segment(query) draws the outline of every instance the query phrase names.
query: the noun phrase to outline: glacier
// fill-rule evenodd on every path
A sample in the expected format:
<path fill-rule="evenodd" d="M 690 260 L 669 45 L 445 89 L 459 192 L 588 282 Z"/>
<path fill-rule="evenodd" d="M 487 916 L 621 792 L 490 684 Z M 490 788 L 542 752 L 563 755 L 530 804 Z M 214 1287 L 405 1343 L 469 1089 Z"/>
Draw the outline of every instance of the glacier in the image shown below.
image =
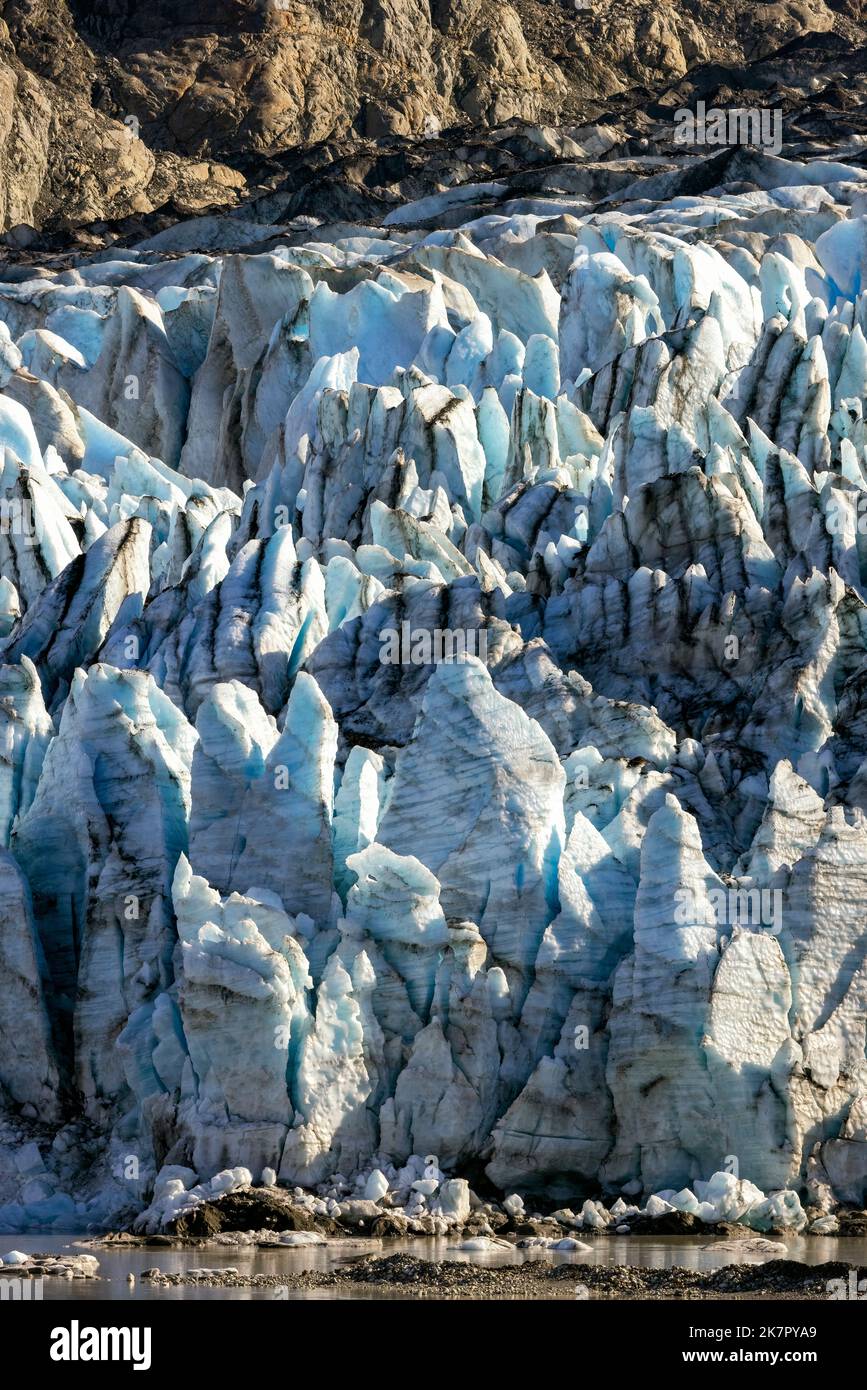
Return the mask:
<path fill-rule="evenodd" d="M 270 251 L 221 252 L 179 232 L 66 263 L 0 267 L 0 1230 L 165 1221 L 239 1185 L 288 1186 L 323 1216 L 388 1200 L 444 1231 L 470 1214 L 468 1178 L 528 1201 L 570 1202 L 569 1223 L 597 1229 L 640 1208 L 789 1229 L 867 1200 L 867 297 L 867 173 L 856 164 L 794 161 L 742 150 L 698 193 L 687 163 L 584 197 L 571 160 L 405 203 L 376 227 L 298 217 Z M 445 634 L 453 650 L 433 661 L 403 636 L 388 659 L 383 634 Z"/>

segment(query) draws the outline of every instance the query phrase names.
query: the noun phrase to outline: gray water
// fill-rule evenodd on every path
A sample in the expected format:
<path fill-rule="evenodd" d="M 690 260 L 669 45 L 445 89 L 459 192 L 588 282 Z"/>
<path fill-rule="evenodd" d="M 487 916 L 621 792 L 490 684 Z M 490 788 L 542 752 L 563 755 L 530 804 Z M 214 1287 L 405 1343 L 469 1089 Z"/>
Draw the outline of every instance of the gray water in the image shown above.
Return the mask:
<path fill-rule="evenodd" d="M 155 1267 L 170 1273 L 196 1268 L 233 1266 L 241 1273 L 279 1276 L 309 1270 L 326 1271 L 365 1254 L 387 1255 L 403 1252 L 434 1261 L 459 1260 L 481 1266 L 502 1267 L 530 1260 L 579 1266 L 608 1266 L 629 1265 L 661 1269 L 680 1267 L 695 1271 L 711 1270 L 736 1261 L 731 1252 L 715 1253 L 708 1235 L 690 1236 L 601 1237 L 595 1240 L 591 1252 L 583 1254 L 516 1249 L 493 1252 L 461 1252 L 449 1238 L 381 1241 L 348 1239 L 317 1246 L 262 1250 L 252 1247 L 202 1246 L 196 1249 L 136 1248 L 100 1248 L 89 1245 L 84 1236 L 67 1235 L 0 1236 L 0 1255 L 14 1249 L 27 1253 L 91 1253 L 99 1260 L 99 1280 L 44 1279 L 43 1299 L 81 1302 L 115 1300 L 123 1302 L 158 1300 L 275 1300 L 275 1288 L 215 1288 L 190 1286 L 162 1289 L 140 1281 L 143 1270 Z M 793 1237 L 786 1240 L 789 1258 L 811 1265 L 836 1260 L 867 1266 L 867 1238 Z M 289 1290 L 288 1299 L 381 1298 L 374 1287 L 344 1285 L 337 1289 Z M 133 1288 L 126 1281 L 130 1272 L 137 1277 Z"/>

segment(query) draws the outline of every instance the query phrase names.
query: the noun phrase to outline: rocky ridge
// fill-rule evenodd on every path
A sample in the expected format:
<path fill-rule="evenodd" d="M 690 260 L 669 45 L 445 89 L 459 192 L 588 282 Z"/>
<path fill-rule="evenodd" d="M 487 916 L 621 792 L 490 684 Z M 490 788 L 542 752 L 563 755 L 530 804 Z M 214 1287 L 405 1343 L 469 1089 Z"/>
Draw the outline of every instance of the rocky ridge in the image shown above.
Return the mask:
<path fill-rule="evenodd" d="M 0 10 L 0 231 L 25 225 L 43 231 L 101 237 L 102 224 L 158 216 L 170 221 L 289 189 L 296 196 L 312 181 L 320 189 L 322 173 L 335 164 L 360 197 L 374 180 L 378 198 L 417 197 L 407 178 L 427 161 L 406 143 L 429 139 L 446 183 L 461 181 L 466 139 L 472 164 L 484 160 L 484 130 L 508 124 L 581 126 L 598 120 L 635 127 L 635 113 L 689 92 L 696 81 L 718 87 L 727 106 L 753 85 L 787 112 L 800 105 L 839 112 L 857 104 L 849 73 L 866 33 L 859 0 L 789 0 L 757 6 L 736 0 L 723 11 L 709 3 L 590 0 L 575 7 L 562 0 L 516 0 L 515 5 L 479 0 L 400 0 L 352 5 L 332 0 L 196 0 L 195 4 L 92 5 L 85 0 L 3 0 Z M 826 75 L 808 85 L 799 42 L 825 44 Z M 493 151 L 494 162 L 509 162 L 508 151 Z"/>

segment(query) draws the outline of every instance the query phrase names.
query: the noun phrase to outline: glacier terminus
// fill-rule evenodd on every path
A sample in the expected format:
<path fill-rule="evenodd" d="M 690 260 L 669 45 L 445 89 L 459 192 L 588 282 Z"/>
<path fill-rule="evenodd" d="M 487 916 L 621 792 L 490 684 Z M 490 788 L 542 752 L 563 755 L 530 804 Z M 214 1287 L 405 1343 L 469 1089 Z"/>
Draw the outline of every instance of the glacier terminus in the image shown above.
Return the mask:
<path fill-rule="evenodd" d="M 530 1208 L 543 1197 L 569 1209 L 575 1230 L 666 1211 L 795 1232 L 867 1197 L 867 172 L 854 161 L 737 149 L 699 159 L 599 161 L 600 127 L 551 141 L 551 162 L 402 202 L 375 224 L 300 215 L 273 229 L 204 216 L 122 248 L 3 265 L 0 299 L 0 1232 L 163 1226 L 238 1187 L 293 1188 L 314 1214 L 397 1212 L 409 1234 L 465 1225 L 478 1187 Z"/>

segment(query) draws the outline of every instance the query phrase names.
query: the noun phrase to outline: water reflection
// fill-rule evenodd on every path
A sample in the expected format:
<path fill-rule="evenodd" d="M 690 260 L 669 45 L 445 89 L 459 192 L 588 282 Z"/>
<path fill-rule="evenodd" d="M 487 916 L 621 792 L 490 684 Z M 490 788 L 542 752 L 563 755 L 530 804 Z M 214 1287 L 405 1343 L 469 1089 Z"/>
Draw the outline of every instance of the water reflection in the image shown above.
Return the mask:
<path fill-rule="evenodd" d="M 662 1270 L 676 1266 L 696 1271 L 711 1270 L 736 1261 L 730 1249 L 715 1253 L 710 1233 L 695 1236 L 598 1237 L 589 1253 L 547 1252 L 538 1249 L 462 1252 L 448 1238 L 405 1241 L 344 1240 L 330 1242 L 326 1245 L 262 1250 L 252 1247 L 211 1246 L 182 1250 L 160 1248 L 100 1249 L 80 1244 L 84 1237 L 73 1235 L 0 1236 L 0 1254 L 15 1249 L 25 1252 L 92 1251 L 99 1260 L 101 1279 L 88 1281 L 44 1280 L 45 1299 L 143 1301 L 151 1299 L 268 1300 L 276 1297 L 273 1289 L 238 1289 L 195 1287 L 156 1289 L 140 1280 L 143 1271 L 154 1266 L 171 1273 L 200 1268 L 236 1268 L 239 1272 L 278 1276 L 309 1270 L 326 1271 L 367 1253 L 386 1255 L 402 1251 L 430 1260 L 460 1260 L 477 1265 L 499 1267 L 529 1260 L 557 1264 L 617 1266 L 631 1265 Z M 813 1265 L 836 1259 L 867 1266 L 867 1240 L 862 1238 L 792 1237 L 785 1241 L 789 1258 Z M 365 1299 L 381 1297 L 374 1288 L 343 1288 L 290 1292 L 290 1298 L 359 1298 Z M 137 1279 L 131 1288 L 126 1277 L 132 1272 Z"/>

